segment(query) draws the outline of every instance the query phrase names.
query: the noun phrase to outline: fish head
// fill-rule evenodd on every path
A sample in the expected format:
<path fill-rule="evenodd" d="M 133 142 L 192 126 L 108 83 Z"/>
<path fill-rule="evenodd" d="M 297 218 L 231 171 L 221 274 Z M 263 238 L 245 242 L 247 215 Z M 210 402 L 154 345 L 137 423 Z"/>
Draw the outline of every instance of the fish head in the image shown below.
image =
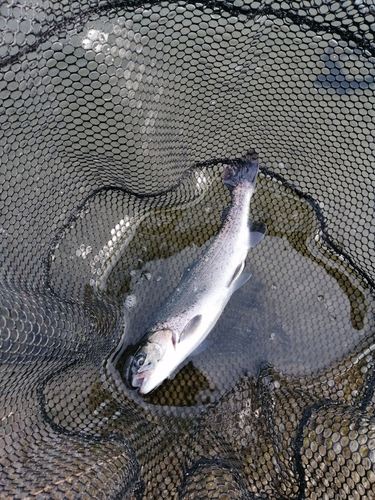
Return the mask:
<path fill-rule="evenodd" d="M 147 337 L 136 349 L 134 353 L 129 355 L 125 362 L 124 369 L 124 375 L 127 382 L 131 388 L 138 389 L 141 394 L 146 394 L 159 386 L 166 377 L 165 372 L 167 368 L 165 361 L 166 354 L 169 349 L 173 347 L 173 332 L 167 328 L 150 333 Z"/>

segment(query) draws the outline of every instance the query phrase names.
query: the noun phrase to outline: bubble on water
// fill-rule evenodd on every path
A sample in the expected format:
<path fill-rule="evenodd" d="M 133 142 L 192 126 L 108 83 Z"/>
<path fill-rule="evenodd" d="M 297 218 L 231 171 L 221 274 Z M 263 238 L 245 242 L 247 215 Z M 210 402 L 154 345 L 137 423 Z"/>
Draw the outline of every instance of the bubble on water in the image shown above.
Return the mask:
<path fill-rule="evenodd" d="M 125 304 L 124 302 L 126 308 L 131 309 L 135 307 L 137 303 L 137 301 L 136 296 L 132 294 L 133 295 L 129 295 L 125 300 Z"/>
<path fill-rule="evenodd" d="M 79 248 L 76 250 L 75 254 L 77 257 L 81 257 L 84 259 L 92 252 L 92 248 L 91 246 L 87 246 L 83 244 L 81 244 Z"/>
<path fill-rule="evenodd" d="M 87 50 L 91 48 L 92 44 L 92 41 L 88 39 L 83 39 L 82 42 L 82 47 Z"/>

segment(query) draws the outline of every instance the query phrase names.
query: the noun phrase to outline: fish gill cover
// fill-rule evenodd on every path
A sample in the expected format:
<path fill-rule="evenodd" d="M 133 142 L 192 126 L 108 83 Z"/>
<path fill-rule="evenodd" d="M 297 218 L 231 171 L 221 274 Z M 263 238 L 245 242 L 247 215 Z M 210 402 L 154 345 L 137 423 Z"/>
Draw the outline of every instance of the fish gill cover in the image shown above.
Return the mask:
<path fill-rule="evenodd" d="M 374 9 L 373 2 L 149 2 L 22 2 L 1 4 L 0 151 L 1 204 L 0 367 L 0 489 L 2 498 L 260 498 L 267 499 L 314 498 L 373 498 L 375 489 L 374 390 L 373 344 L 374 324 Z M 252 146 L 260 153 L 261 171 L 251 209 L 251 219 L 267 223 L 267 238 L 250 252 L 246 266 L 253 278 L 235 293 L 210 336 L 211 346 L 188 361 L 175 376 L 145 398 L 127 388 L 121 376 L 124 349 L 135 342 L 164 298 L 173 290 L 187 266 L 199 256 L 220 228 L 223 210 L 229 205 L 229 194 L 219 179 L 226 162 L 243 156 Z"/>

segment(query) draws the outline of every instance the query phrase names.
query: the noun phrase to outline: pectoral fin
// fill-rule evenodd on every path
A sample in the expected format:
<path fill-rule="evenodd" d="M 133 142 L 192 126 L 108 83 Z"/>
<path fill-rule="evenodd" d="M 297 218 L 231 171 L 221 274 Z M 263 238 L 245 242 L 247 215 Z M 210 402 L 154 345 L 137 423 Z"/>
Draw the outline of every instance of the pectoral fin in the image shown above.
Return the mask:
<path fill-rule="evenodd" d="M 251 275 L 250 273 L 242 273 L 231 285 L 231 292 L 233 293 L 237 290 L 243 285 L 250 279 Z"/>
<path fill-rule="evenodd" d="M 191 319 L 186 325 L 181 333 L 179 338 L 179 342 L 185 340 L 195 333 L 201 321 L 202 317 L 202 315 L 197 315 Z"/>
<path fill-rule="evenodd" d="M 255 247 L 264 237 L 266 232 L 267 228 L 266 224 L 262 223 L 257 223 L 251 222 L 249 228 L 249 248 Z"/>

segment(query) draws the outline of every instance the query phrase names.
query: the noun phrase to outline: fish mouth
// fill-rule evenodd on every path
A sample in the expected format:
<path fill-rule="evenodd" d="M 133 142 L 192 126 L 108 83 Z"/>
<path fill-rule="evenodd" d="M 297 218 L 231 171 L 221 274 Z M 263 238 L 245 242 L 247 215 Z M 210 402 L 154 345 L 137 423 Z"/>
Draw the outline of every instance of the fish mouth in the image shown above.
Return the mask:
<path fill-rule="evenodd" d="M 149 393 L 155 389 L 161 382 L 157 384 L 155 384 L 153 380 L 150 380 L 150 374 L 146 372 L 142 372 L 144 373 L 138 373 L 134 375 L 131 382 L 132 384 L 132 388 L 138 390 L 139 394 L 144 395 Z"/>
<path fill-rule="evenodd" d="M 142 386 L 143 382 L 147 375 L 147 371 L 139 372 L 134 366 L 134 355 L 137 351 L 137 345 L 130 345 L 125 352 L 125 360 L 124 364 L 122 368 L 122 378 L 125 383 L 126 387 L 131 390 L 137 389 Z"/>
<path fill-rule="evenodd" d="M 135 374 L 134 374 L 132 378 L 131 383 L 133 389 L 139 389 L 139 392 L 142 393 L 142 387 L 144 384 L 146 376 L 147 378 L 147 373 L 143 372 Z"/>

